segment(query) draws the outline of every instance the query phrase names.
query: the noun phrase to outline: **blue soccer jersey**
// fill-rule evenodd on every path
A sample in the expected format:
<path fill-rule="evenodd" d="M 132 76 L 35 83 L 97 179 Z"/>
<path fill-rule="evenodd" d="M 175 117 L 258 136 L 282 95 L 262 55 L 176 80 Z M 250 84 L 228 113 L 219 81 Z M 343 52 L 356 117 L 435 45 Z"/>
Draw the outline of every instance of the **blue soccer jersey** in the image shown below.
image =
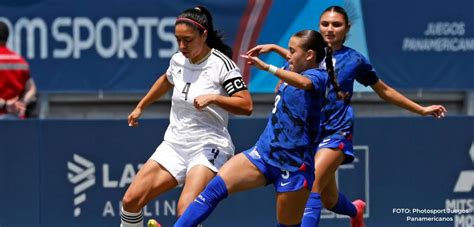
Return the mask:
<path fill-rule="evenodd" d="M 379 80 L 373 67 L 363 55 L 351 48 L 344 46 L 339 50 L 335 51 L 333 57 L 333 62 L 335 65 L 335 71 L 338 82 L 343 92 L 349 93 L 349 97 L 345 100 L 338 99 L 333 87 L 334 86 L 330 86 L 325 102 L 324 101 L 323 113 L 321 117 L 322 131 L 321 139 L 329 135 L 337 133 L 344 134 L 353 134 L 353 124 L 354 114 L 350 102 L 353 92 L 353 85 L 355 80 L 365 86 L 373 85 Z"/>
<path fill-rule="evenodd" d="M 257 142 L 257 149 L 262 155 L 264 160 L 271 165 L 290 171 L 297 171 L 302 164 L 305 156 L 309 152 L 313 152 L 314 142 L 319 135 L 319 129 L 321 110 L 327 84 L 327 74 L 325 70 L 319 69 L 310 69 L 300 73 L 312 81 L 313 85 L 313 89 L 307 90 L 299 89 L 285 83 L 281 85 L 276 96 L 274 109 L 269 117 L 268 122 L 264 131 Z"/>

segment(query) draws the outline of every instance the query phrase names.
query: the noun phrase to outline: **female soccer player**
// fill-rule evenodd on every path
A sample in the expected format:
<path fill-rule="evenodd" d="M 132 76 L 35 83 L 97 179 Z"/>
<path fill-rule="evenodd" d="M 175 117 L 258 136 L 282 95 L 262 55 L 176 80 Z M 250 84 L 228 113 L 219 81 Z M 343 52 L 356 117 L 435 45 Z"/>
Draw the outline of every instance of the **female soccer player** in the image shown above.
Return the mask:
<path fill-rule="evenodd" d="M 147 94 L 138 104 L 128 117 L 128 124 L 133 127 L 138 126 L 138 120 L 144 109 L 168 91 L 173 89 L 170 123 L 165 134 L 164 139 L 150 158 L 139 171 L 123 197 L 123 204 L 121 216 L 121 227 L 143 226 L 143 213 L 142 208 L 151 200 L 157 196 L 179 185 L 185 184 L 178 202 L 177 212 L 179 216 L 215 175 L 218 170 L 234 153 L 234 146 L 227 129 L 228 117 L 228 112 L 235 114 L 250 115 L 253 108 L 251 97 L 243 81 L 239 70 L 231 59 L 231 49 L 222 42 L 221 38 L 214 29 L 211 14 L 202 6 L 185 10 L 178 16 L 175 26 L 175 33 L 180 52 L 173 55 L 168 70 L 155 83 Z"/>
<path fill-rule="evenodd" d="M 320 115 L 328 79 L 328 74 L 317 66 L 325 57 L 325 43 L 321 34 L 312 30 L 304 30 L 293 35 L 289 41 L 288 66 L 289 71 L 279 69 L 272 65 L 268 65 L 255 56 L 249 55 L 242 56 L 250 63 L 260 69 L 267 70 L 285 82 L 279 88 L 275 101 L 275 105 L 269 117 L 267 125 L 259 139 L 253 147 L 235 156 L 224 165 L 216 176 L 176 222 L 175 227 L 188 227 L 195 226 L 203 221 L 209 215 L 219 202 L 230 194 L 270 184 L 274 184 L 276 190 L 277 216 L 279 226 L 299 226 L 304 210 L 304 205 L 310 192 L 313 179 L 312 159 L 314 149 L 313 145 L 319 134 Z"/>
<path fill-rule="evenodd" d="M 355 227 L 364 227 L 363 214 L 366 203 L 361 200 L 357 200 L 352 203 L 342 194 L 338 192 L 335 173 L 339 165 L 352 162 L 354 158 L 352 142 L 354 115 L 350 102 L 352 96 L 354 79 L 366 86 L 370 86 L 381 98 L 398 106 L 423 116 L 431 115 L 437 118 L 445 117 L 446 108 L 440 105 L 421 106 L 402 95 L 379 79 L 374 69 L 364 56 L 353 49 L 343 45 L 350 28 L 349 18 L 345 10 L 338 6 L 331 6 L 322 13 L 319 24 L 320 31 L 327 43 L 332 46 L 334 53 L 336 75 L 341 91 L 347 94 L 346 98 L 342 100 L 337 98 L 336 91 L 332 85 L 329 90 L 321 119 L 322 130 L 319 144 L 315 157 L 315 179 L 312 190 L 305 209 L 302 226 L 318 226 L 321 209 L 321 200 L 324 207 L 336 213 L 352 216 L 351 225 Z M 271 51 L 275 51 L 284 57 L 288 50 L 272 44 L 255 46 L 247 53 L 256 55 Z M 332 68 L 332 65 L 326 65 L 327 68 Z"/>

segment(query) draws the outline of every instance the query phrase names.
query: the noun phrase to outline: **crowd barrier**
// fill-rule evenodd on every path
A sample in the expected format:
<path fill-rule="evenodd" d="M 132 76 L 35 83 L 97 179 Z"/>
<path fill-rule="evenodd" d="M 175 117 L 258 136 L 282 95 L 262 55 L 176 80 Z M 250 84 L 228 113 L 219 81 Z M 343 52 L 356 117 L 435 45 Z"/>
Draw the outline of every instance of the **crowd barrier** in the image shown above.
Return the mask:
<path fill-rule="evenodd" d="M 141 120 L 139 128 L 129 128 L 125 120 L 42 120 L 0 121 L 0 221 L 0 227 L 29 226 L 119 226 L 120 200 L 139 168 L 147 159 L 161 141 L 168 123 L 167 119 Z M 451 117 L 441 120 L 408 117 L 404 118 L 357 118 L 354 142 L 357 157 L 352 164 L 341 166 L 337 174 L 338 184 L 347 197 L 364 199 L 368 204 L 365 214 L 367 226 L 402 227 L 407 226 L 473 226 L 474 218 L 472 211 L 474 207 L 474 117 Z M 206 222 L 204 226 L 276 226 L 275 213 L 274 190 L 271 185 L 263 188 L 237 194 L 223 201 Z M 229 127 L 237 150 L 241 151 L 253 145 L 266 124 L 266 119 L 248 119 L 236 118 L 230 120 Z M 156 218 L 165 226 L 172 226 L 175 220 L 177 198 L 180 192 L 179 187 L 149 203 L 145 210 L 145 218 Z M 321 226 L 346 226 L 349 220 L 345 217 L 323 210 Z"/>

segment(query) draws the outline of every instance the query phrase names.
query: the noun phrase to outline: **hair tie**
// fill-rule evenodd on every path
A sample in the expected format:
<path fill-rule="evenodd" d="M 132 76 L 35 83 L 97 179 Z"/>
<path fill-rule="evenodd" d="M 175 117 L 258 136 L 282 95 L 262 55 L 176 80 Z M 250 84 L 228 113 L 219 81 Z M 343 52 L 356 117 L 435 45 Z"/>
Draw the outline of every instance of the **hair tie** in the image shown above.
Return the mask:
<path fill-rule="evenodd" d="M 204 30 L 207 30 L 205 27 L 196 21 L 185 17 L 181 17 L 176 20 L 177 21 L 187 21 L 192 23 L 200 27 Z"/>

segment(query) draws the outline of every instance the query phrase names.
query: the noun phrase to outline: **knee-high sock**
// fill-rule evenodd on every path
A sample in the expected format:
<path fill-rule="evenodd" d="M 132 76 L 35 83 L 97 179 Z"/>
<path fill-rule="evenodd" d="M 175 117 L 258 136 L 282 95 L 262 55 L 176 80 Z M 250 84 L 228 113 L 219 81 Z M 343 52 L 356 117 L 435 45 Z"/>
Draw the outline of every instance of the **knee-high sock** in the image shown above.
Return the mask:
<path fill-rule="evenodd" d="M 143 211 L 137 212 L 139 213 L 128 212 L 123 209 L 123 207 L 122 206 L 121 213 L 121 227 L 143 227 Z"/>
<path fill-rule="evenodd" d="M 352 204 L 352 202 L 347 199 L 343 194 L 339 192 L 339 195 L 338 200 L 336 204 L 333 208 L 329 209 L 330 210 L 338 214 L 342 214 L 347 215 L 351 217 L 355 217 L 357 213 L 356 207 Z"/>
<path fill-rule="evenodd" d="M 220 176 L 216 176 L 207 186 L 203 192 L 192 202 L 183 214 L 177 221 L 173 227 L 192 227 L 196 226 L 207 218 L 222 199 L 227 198 L 228 194 L 226 186 L 223 180 Z"/>
<path fill-rule="evenodd" d="M 318 193 L 311 192 L 311 193 L 306 204 L 306 206 L 303 217 L 301 225 L 301 227 L 318 227 L 321 213 L 322 204 L 321 206 L 320 194 Z"/>

